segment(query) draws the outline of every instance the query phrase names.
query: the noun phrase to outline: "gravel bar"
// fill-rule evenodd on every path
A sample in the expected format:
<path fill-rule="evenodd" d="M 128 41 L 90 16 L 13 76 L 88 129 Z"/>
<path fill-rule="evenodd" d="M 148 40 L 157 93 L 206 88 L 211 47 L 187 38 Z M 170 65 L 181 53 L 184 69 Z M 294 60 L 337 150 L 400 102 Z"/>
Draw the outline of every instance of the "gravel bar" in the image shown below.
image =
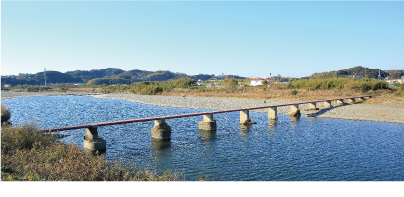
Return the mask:
<path fill-rule="evenodd" d="M 76 92 L 20 92 L 9 92 L 1 91 L 1 100 L 22 97 L 45 96 L 87 96 L 95 98 L 112 99 L 118 99 L 151 105 L 167 107 L 190 108 L 198 109 L 221 110 L 225 110 L 247 108 L 295 103 L 298 101 L 270 100 L 261 100 L 249 99 L 229 98 L 207 97 L 170 96 L 152 95 L 118 94 L 111 93 L 111 94 L 90 93 Z M 404 123 L 404 105 L 363 104 L 362 103 L 341 105 L 328 108 L 322 107 L 322 103 L 318 103 L 317 106 L 320 110 L 314 111 L 306 111 L 308 104 L 299 105 L 302 114 L 311 117 L 333 118 L 354 120 L 383 122 Z M 283 114 L 289 113 L 290 107 L 278 107 L 278 113 Z M 262 109 L 258 110 L 252 110 L 252 112 L 261 112 L 266 113 L 268 109 Z"/>

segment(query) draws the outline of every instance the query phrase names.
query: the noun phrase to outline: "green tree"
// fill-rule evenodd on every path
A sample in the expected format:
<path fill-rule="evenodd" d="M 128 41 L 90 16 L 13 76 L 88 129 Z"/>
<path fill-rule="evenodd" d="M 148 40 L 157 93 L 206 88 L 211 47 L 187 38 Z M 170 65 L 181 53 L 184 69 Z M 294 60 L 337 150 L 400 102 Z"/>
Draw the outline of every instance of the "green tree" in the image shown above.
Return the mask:
<path fill-rule="evenodd" d="M 225 87 L 230 90 L 235 90 L 238 84 L 238 81 L 235 79 L 229 79 L 226 83 Z"/>

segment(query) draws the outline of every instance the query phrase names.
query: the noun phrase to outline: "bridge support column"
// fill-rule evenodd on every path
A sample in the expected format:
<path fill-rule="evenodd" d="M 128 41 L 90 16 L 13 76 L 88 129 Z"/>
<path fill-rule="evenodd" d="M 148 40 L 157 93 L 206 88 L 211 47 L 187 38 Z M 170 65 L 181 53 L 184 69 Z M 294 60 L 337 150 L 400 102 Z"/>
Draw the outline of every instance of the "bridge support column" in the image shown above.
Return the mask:
<path fill-rule="evenodd" d="M 152 137 L 158 139 L 167 140 L 171 139 L 171 127 L 166 123 L 164 118 L 159 119 L 161 120 L 154 120 L 155 126 L 151 128 L 152 133 Z"/>
<path fill-rule="evenodd" d="M 249 111 L 248 109 L 246 110 L 240 111 L 240 124 L 247 125 L 251 125 L 253 124 L 250 118 L 249 117 Z"/>
<path fill-rule="evenodd" d="M 216 131 L 217 127 L 216 122 L 217 121 L 213 120 L 213 114 L 205 114 L 207 115 L 203 115 L 203 121 L 201 121 L 197 124 L 199 124 L 199 129 L 202 130 L 212 131 Z"/>
<path fill-rule="evenodd" d="M 106 151 L 106 141 L 98 136 L 97 127 L 98 126 L 93 126 L 92 128 L 88 128 L 86 129 L 86 133 L 84 137 L 84 148 L 91 151 L 97 151 L 102 152 Z"/>
<path fill-rule="evenodd" d="M 348 103 L 354 104 L 355 103 L 355 99 L 348 99 Z"/>
<path fill-rule="evenodd" d="M 294 104 L 296 105 L 291 105 L 290 107 L 290 111 L 289 116 L 296 117 L 297 117 L 301 116 L 300 109 L 299 111 L 298 104 Z"/>
<path fill-rule="evenodd" d="M 344 105 L 344 103 L 343 99 L 335 101 L 337 102 L 337 105 Z"/>
<path fill-rule="evenodd" d="M 277 107 L 275 106 L 276 107 L 272 107 L 268 108 L 268 120 L 275 120 L 279 119 L 277 117 Z"/>
<path fill-rule="evenodd" d="M 312 103 L 309 103 L 309 110 L 317 110 L 319 109 L 315 106 L 317 106 L 316 103 L 316 102 Z"/>
<path fill-rule="evenodd" d="M 326 101 L 325 100 L 324 105 L 325 108 L 332 107 L 331 102 L 332 101 Z"/>

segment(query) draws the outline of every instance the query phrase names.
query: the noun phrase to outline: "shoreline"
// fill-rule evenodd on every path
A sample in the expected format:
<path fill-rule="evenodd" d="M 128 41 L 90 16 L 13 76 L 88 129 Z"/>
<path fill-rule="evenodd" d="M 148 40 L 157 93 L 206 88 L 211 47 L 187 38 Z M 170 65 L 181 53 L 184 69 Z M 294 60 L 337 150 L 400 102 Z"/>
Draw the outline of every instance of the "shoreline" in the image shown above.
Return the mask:
<path fill-rule="evenodd" d="M 231 98 L 209 97 L 168 96 L 156 95 L 146 95 L 124 94 L 109 93 L 109 94 L 96 93 L 74 92 L 11 92 L 1 91 L 1 100 L 23 97 L 46 96 L 86 96 L 95 98 L 114 99 L 120 99 L 128 101 L 157 106 L 198 109 L 221 110 L 225 110 L 257 107 L 261 106 L 278 105 L 292 103 L 296 103 L 296 101 L 272 100 L 263 100 L 247 99 Z M 404 106 L 398 105 L 393 106 L 380 104 L 365 104 L 361 103 L 355 104 L 349 104 L 338 106 L 333 106 L 330 108 L 324 108 L 320 102 L 316 106 L 321 110 L 315 111 L 304 111 L 308 108 L 308 104 L 299 105 L 302 114 L 308 116 L 312 117 L 331 118 L 353 120 L 381 122 L 399 123 L 404 124 Z M 278 114 L 285 114 L 289 113 L 289 107 L 278 107 Z M 251 110 L 251 112 L 257 112 L 266 113 L 267 109 L 262 109 L 258 110 Z"/>

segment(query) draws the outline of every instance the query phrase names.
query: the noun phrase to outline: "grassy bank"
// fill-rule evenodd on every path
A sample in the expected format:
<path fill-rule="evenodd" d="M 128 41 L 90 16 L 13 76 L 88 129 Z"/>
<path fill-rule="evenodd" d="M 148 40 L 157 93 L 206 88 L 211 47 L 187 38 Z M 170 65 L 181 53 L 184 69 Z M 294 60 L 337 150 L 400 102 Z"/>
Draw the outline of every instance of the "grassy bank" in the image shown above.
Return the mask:
<path fill-rule="evenodd" d="M 161 174 L 145 169 L 139 169 L 133 164 L 131 168 L 117 162 L 107 162 L 103 156 L 97 156 L 84 152 L 81 148 L 74 144 L 59 143 L 54 135 L 46 135 L 38 132 L 34 124 L 25 124 L 21 126 L 2 125 L 1 132 L 1 180 L 4 181 L 178 181 L 183 175 L 167 171 Z"/>
<path fill-rule="evenodd" d="M 305 79 L 297 80 L 287 84 L 279 84 L 269 83 L 263 86 L 248 86 L 248 81 L 231 79 L 219 81 L 207 81 L 208 86 L 193 86 L 196 80 L 185 78 L 163 82 L 141 82 L 131 85 L 101 86 L 72 86 L 54 87 L 44 90 L 39 89 L 38 91 L 81 92 L 104 93 L 117 93 L 132 94 L 155 95 L 190 96 L 213 97 L 229 97 L 236 98 L 259 99 L 287 100 L 300 101 L 318 100 L 342 97 L 360 96 L 365 94 L 376 97 L 367 101 L 369 103 L 380 103 L 386 100 L 395 100 L 400 102 L 404 101 L 404 92 L 401 87 L 391 87 L 386 82 L 367 78 L 359 80 L 350 78 L 312 79 Z M 30 90 L 27 88 L 13 91 L 36 91 L 37 88 Z"/>

